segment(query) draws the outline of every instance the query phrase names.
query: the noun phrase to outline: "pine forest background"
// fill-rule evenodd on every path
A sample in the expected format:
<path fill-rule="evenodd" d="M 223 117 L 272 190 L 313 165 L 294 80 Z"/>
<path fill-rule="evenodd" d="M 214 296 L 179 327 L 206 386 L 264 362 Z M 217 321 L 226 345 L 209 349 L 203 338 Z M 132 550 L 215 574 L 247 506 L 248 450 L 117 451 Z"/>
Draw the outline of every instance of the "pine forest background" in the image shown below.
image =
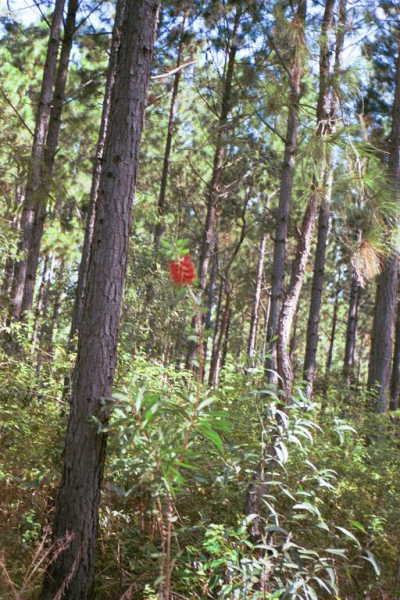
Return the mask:
<path fill-rule="evenodd" d="M 0 598 L 6 600 L 161 599 L 399 600 L 400 596 L 400 481 L 398 475 L 400 406 L 399 213 L 400 191 L 400 6 L 392 0 L 162 0 L 2 0 L 0 22 Z"/>

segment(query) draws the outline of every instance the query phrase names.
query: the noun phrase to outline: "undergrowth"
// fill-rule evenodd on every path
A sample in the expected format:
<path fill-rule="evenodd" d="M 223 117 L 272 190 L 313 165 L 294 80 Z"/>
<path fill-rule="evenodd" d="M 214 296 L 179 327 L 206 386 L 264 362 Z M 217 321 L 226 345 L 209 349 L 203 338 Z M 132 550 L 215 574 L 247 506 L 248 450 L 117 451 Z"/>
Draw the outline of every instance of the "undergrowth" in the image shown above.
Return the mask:
<path fill-rule="evenodd" d="M 400 460 L 398 429 L 399 414 L 375 415 L 367 411 L 368 402 L 361 392 L 334 388 L 313 403 L 306 402 L 299 387 L 289 405 L 283 405 L 273 388 L 264 389 L 258 372 L 237 375 L 228 369 L 219 390 L 203 390 L 187 372 L 152 364 L 139 356 L 130 367 L 130 376 L 121 376 L 115 390 L 113 416 L 108 427 L 109 441 L 100 515 L 100 534 L 95 597 L 100 599 L 214 599 L 251 600 L 259 598 L 289 600 L 336 598 L 343 600 L 379 599 L 394 600 L 400 596 L 399 563 L 397 550 L 400 522 L 398 465 Z M 43 570 L 56 551 L 49 540 L 54 500 L 61 473 L 63 440 L 67 409 L 59 399 L 56 382 L 42 377 L 43 390 L 31 390 L 28 368 L 17 370 L 4 355 L 0 375 L 0 480 L 1 598 L 36 599 Z M 246 496 L 255 484 L 263 485 L 262 502 L 258 513 L 245 514 Z M 103 426 L 94 420 L 92 425 L 102 431 Z"/>

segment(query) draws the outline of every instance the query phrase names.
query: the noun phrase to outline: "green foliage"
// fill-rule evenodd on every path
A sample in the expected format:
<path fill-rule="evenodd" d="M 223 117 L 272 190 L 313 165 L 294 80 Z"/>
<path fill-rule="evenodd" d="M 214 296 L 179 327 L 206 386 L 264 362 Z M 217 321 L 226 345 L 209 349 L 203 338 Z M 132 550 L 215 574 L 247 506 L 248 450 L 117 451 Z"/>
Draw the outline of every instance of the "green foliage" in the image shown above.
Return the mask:
<path fill-rule="evenodd" d="M 368 592 L 374 598 L 378 591 L 395 589 L 396 540 L 400 517 L 397 500 L 400 493 L 397 471 L 399 451 L 395 444 L 398 415 L 387 417 L 365 413 L 365 398 L 351 394 L 352 404 L 345 402 L 347 392 L 331 389 L 321 414 L 319 404 L 308 405 L 300 393 L 290 406 L 281 406 L 272 389 L 256 391 L 257 372 L 242 377 L 228 370 L 221 388 L 210 393 L 200 387 L 188 372 L 166 368 L 139 357 L 130 364 L 130 376 L 104 405 L 114 410 L 108 427 L 109 457 L 106 467 L 101 515 L 100 572 L 104 574 L 97 581 L 97 598 L 107 598 L 119 580 L 120 595 L 131 586 L 136 590 L 133 599 L 160 593 L 168 577 L 173 590 L 184 597 L 197 598 L 278 598 L 297 599 L 334 597 L 356 600 Z M 49 517 L 49 499 L 54 495 L 58 479 L 65 418 L 60 404 L 51 397 L 52 381 L 43 397 L 31 397 L 29 367 L 17 368 L 10 363 L 8 376 L 3 370 L 3 385 L 15 390 L 15 398 L 3 396 L 1 414 L 1 510 L 8 515 L 7 528 L 0 531 L 5 544 L 16 549 L 6 557 L 10 576 L 19 584 Z M 246 496 L 259 466 L 263 464 L 265 489 L 259 522 L 263 536 L 257 540 L 251 531 L 259 517 L 243 514 Z"/>

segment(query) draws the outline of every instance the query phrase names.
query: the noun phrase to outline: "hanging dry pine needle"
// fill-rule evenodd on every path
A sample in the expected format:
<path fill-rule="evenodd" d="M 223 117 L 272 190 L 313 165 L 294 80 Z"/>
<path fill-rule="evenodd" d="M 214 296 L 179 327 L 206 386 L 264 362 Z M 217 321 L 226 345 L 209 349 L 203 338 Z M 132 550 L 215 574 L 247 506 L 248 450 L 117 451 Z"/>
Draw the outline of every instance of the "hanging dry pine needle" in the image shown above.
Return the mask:
<path fill-rule="evenodd" d="M 378 252 L 367 240 L 363 240 L 354 253 L 351 259 L 352 265 L 357 276 L 359 284 L 363 288 L 369 280 L 370 281 L 376 277 L 381 271 L 381 265 L 380 256 Z"/>

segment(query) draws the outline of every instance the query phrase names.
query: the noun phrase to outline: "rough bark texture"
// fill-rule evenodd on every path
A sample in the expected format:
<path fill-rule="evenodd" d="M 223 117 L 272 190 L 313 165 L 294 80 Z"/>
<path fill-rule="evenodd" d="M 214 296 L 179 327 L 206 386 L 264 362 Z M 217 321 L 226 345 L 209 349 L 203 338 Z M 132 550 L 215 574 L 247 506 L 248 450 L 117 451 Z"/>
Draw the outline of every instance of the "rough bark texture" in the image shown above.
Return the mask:
<path fill-rule="evenodd" d="M 115 79 L 117 57 L 120 44 L 121 28 L 126 2 L 121 0 L 117 5 L 110 52 L 110 56 L 107 73 L 107 77 L 103 102 L 100 126 L 93 168 L 89 203 L 86 221 L 84 238 L 78 274 L 78 279 L 72 316 L 69 338 L 72 341 L 79 328 L 82 317 L 89 264 L 93 235 L 98 192 L 101 172 L 105 141 L 109 123 L 111 95 Z"/>
<path fill-rule="evenodd" d="M 56 0 L 52 19 L 39 101 L 37 112 L 31 157 L 21 219 L 21 238 L 18 249 L 21 259 L 15 264 L 12 294 L 12 306 L 11 315 L 17 319 L 21 318 L 23 311 L 23 302 L 28 263 L 27 264 L 37 210 L 39 205 L 40 187 L 42 183 L 44 155 L 56 77 L 57 59 L 65 0 Z"/>
<path fill-rule="evenodd" d="M 382 273 L 379 275 L 377 289 L 376 293 L 370 357 L 368 379 L 368 386 L 374 391 L 376 391 L 376 399 L 375 408 L 378 413 L 386 412 L 389 403 L 388 392 L 393 346 L 394 322 L 397 292 L 398 272 L 398 260 L 397 256 L 391 256 L 386 259 Z"/>
<path fill-rule="evenodd" d="M 398 257 L 395 253 L 385 260 L 382 273 L 379 275 L 375 303 L 375 307 L 371 341 L 371 348 L 368 378 L 368 385 L 371 389 L 376 391 L 376 403 L 375 407 L 377 412 L 385 412 L 389 404 L 389 397 L 390 371 L 392 356 L 399 265 L 398 264 Z M 396 82 L 392 116 L 392 127 L 390 141 L 390 152 L 389 175 L 393 188 L 393 193 L 398 204 L 400 200 L 400 33 L 398 33 L 398 51 L 396 71 Z"/>
<path fill-rule="evenodd" d="M 84 600 L 92 593 L 95 551 L 98 523 L 98 510 L 106 447 L 106 434 L 98 430 L 100 425 L 107 424 L 112 407 L 111 394 L 116 361 L 117 340 L 123 285 L 125 278 L 132 203 L 137 171 L 138 155 L 159 4 L 157 0 L 138 0 L 127 4 L 122 27 L 121 43 L 118 55 L 115 82 L 111 98 L 110 119 L 100 177 L 96 215 L 87 284 L 87 292 L 79 334 L 78 355 L 75 369 L 71 405 L 64 452 L 64 472 L 57 499 L 53 534 L 56 540 L 69 539 L 67 546 L 49 567 L 42 590 L 41 600 L 59 599 Z"/>
<path fill-rule="evenodd" d="M 289 84 L 290 88 L 288 103 L 288 117 L 283 160 L 280 179 L 279 202 L 276 220 L 273 261 L 271 275 L 271 290 L 269 315 L 266 334 L 267 344 L 267 355 L 265 363 L 266 377 L 269 382 L 277 383 L 277 367 L 276 344 L 279 316 L 283 299 L 287 238 L 290 208 L 292 201 L 292 193 L 295 169 L 295 162 L 298 146 L 299 104 L 302 93 L 302 76 L 303 72 L 301 55 L 302 48 L 294 48 L 290 70 Z M 306 10 L 306 0 L 299 0 L 297 9 L 296 18 L 300 24 L 304 25 Z"/>
<path fill-rule="evenodd" d="M 359 281 L 355 273 L 352 273 L 351 284 L 346 332 L 345 352 L 343 366 L 343 376 L 348 384 L 352 383 L 354 378 L 355 357 L 356 337 L 358 317 L 359 301 L 360 300 L 361 288 Z"/>

